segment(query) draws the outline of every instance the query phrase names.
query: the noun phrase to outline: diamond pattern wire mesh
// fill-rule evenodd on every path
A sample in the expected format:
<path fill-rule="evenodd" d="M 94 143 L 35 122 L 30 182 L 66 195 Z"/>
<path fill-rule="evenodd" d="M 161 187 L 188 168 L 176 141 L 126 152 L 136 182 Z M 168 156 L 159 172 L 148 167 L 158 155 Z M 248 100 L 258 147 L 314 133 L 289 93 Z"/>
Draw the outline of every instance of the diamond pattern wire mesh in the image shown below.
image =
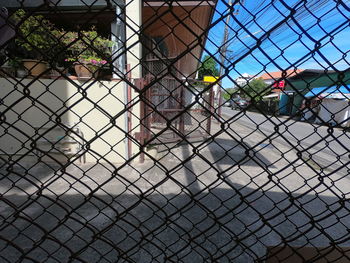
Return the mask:
<path fill-rule="evenodd" d="M 0 1 L 0 241 L 0 262 L 350 262 L 349 209 L 349 90 L 350 76 L 348 57 L 350 1 L 282 1 L 146 1 L 92 0 Z"/>

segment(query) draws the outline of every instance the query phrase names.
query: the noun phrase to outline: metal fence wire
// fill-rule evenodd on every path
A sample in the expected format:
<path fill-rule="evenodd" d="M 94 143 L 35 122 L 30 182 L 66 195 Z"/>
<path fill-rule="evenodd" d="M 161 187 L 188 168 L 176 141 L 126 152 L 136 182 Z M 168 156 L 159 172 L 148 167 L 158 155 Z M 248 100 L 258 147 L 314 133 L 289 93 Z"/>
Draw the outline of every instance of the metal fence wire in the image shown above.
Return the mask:
<path fill-rule="evenodd" d="M 137 0 L 0 0 L 0 262 L 293 262 L 350 262 L 350 204 L 349 156 L 350 97 L 349 42 L 350 2 L 343 0 L 245 0 L 183 0 L 179 1 Z"/>

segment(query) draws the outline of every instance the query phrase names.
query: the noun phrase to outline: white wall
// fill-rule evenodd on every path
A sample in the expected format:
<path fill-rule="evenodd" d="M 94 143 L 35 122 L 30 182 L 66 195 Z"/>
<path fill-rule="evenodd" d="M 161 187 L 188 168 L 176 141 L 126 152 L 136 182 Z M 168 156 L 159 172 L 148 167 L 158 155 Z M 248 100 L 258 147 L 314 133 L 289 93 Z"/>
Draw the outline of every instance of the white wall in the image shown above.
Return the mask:
<path fill-rule="evenodd" d="M 126 3 L 126 34 L 127 46 L 130 47 L 127 51 L 127 63 L 131 65 L 132 73 L 133 78 L 141 78 L 141 70 L 140 61 L 142 54 L 142 47 L 140 43 L 140 37 L 139 39 L 141 25 L 142 25 L 142 0 L 127 0 Z"/>
<path fill-rule="evenodd" d="M 97 158 L 104 162 L 121 162 L 125 160 L 125 142 L 125 114 L 121 115 L 115 119 L 115 125 L 111 123 L 111 117 L 115 117 L 124 110 L 124 86 L 122 82 L 110 81 L 103 81 L 92 84 L 93 82 L 41 79 L 30 84 L 32 80 L 27 78 L 19 83 L 14 83 L 0 77 L 0 96 L 2 102 L 0 106 L 0 112 L 4 114 L 3 121 L 0 126 L 0 147 L 2 158 L 17 153 L 19 158 L 22 154 L 33 156 L 31 144 L 31 139 L 39 137 L 36 131 L 41 135 L 45 133 L 45 128 L 62 127 L 57 125 L 57 117 L 60 116 L 62 124 L 77 127 L 83 132 L 86 141 L 92 143 L 86 155 L 87 162 L 96 162 Z M 61 138 L 67 129 L 61 128 L 47 134 L 45 138 Z M 136 106 L 134 114 L 139 114 Z M 137 151 L 137 147 L 133 146 L 134 151 Z M 134 123 L 135 127 L 139 123 Z M 134 119 L 138 120 L 137 115 Z"/>

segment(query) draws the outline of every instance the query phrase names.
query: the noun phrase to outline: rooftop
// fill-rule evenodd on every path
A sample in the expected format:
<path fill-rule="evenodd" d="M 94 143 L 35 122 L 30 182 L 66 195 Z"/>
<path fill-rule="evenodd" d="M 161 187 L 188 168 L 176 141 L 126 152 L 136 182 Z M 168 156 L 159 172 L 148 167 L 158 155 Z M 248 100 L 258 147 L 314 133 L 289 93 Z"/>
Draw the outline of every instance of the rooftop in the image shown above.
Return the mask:
<path fill-rule="evenodd" d="M 274 79 L 278 79 L 284 77 L 282 76 L 283 72 L 286 72 L 286 77 L 288 78 L 298 74 L 304 71 L 303 69 L 289 69 L 291 70 L 282 71 L 272 72 L 268 72 L 263 74 L 258 78 L 265 80 Z"/>

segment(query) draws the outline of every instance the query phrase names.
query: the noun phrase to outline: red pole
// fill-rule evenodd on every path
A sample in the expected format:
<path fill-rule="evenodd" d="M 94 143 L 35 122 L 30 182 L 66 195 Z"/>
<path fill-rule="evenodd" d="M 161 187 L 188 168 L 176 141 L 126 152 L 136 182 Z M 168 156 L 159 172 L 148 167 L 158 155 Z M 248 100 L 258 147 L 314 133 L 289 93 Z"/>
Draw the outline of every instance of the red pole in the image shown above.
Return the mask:
<path fill-rule="evenodd" d="M 132 113 L 132 109 L 131 107 L 128 111 L 127 115 L 128 125 L 128 136 L 129 136 L 132 129 L 132 116 L 131 111 Z M 130 138 L 128 137 L 127 141 L 128 153 L 128 157 L 130 160 L 131 156 L 132 148 L 132 144 Z M 131 94 L 131 87 L 132 86 L 128 85 L 127 92 L 127 100 L 128 106 L 130 105 L 132 97 Z M 131 69 L 130 64 L 127 64 L 126 68 L 127 72 L 127 77 L 129 82 L 131 82 Z"/>
<path fill-rule="evenodd" d="M 207 121 L 207 131 L 209 137 L 211 130 L 211 123 L 213 119 L 213 113 L 215 110 L 214 99 L 213 88 L 210 88 L 209 93 L 209 103 L 210 115 Z"/>
<path fill-rule="evenodd" d="M 185 94 L 184 90 L 184 86 L 181 82 L 180 99 L 180 103 L 179 107 L 181 111 L 179 112 L 181 113 L 180 118 L 180 122 L 179 126 L 180 134 L 183 136 L 185 136 L 185 126 L 184 122 L 185 120 L 185 116 L 186 112 L 182 109 L 184 109 L 184 102 L 185 104 L 184 98 Z"/>
<path fill-rule="evenodd" d="M 146 96 L 143 92 L 144 86 L 144 78 L 140 78 L 135 80 L 135 86 L 138 88 L 140 100 L 140 122 L 141 126 L 140 127 L 140 132 L 138 137 L 139 139 L 140 145 L 143 146 L 146 140 L 145 136 L 146 138 L 145 132 L 146 134 L 145 128 L 146 123 L 145 116 L 146 116 L 145 103 L 144 101 Z M 145 159 L 144 152 L 141 152 L 140 157 L 140 163 L 143 163 Z"/>
<path fill-rule="evenodd" d="M 221 83 L 217 85 L 219 85 L 218 90 L 219 101 L 218 102 L 218 114 L 220 119 L 221 119 L 222 113 L 222 89 L 221 91 L 222 86 L 221 88 L 222 81 L 219 82 Z"/>

